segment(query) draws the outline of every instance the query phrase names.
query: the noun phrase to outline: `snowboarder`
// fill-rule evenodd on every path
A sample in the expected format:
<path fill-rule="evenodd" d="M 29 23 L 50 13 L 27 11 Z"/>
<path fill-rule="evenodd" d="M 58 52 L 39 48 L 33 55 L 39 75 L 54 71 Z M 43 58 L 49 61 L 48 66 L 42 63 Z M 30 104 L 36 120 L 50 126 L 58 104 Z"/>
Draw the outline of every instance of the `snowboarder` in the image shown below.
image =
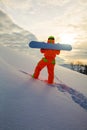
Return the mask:
<path fill-rule="evenodd" d="M 56 50 L 44 49 L 40 49 L 41 53 L 44 53 L 44 57 L 39 61 L 35 69 L 34 73 L 32 77 L 36 79 L 38 79 L 40 72 L 45 66 L 47 66 L 48 76 L 48 81 L 47 79 L 48 84 L 53 84 L 54 82 L 54 73 L 55 59 L 56 55 L 59 55 L 60 54 L 60 50 Z M 55 44 L 55 38 L 53 36 L 49 36 L 47 42 L 49 44 Z"/>

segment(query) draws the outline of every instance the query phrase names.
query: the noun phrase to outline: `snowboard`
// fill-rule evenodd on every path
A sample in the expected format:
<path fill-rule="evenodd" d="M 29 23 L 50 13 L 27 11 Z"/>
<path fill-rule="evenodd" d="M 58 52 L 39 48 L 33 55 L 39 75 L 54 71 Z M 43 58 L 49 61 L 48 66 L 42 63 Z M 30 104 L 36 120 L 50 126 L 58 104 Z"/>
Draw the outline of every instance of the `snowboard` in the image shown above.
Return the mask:
<path fill-rule="evenodd" d="M 65 87 L 66 85 L 60 81 L 59 82 L 59 83 L 54 82 L 53 84 L 50 84 L 46 81 L 48 80 L 40 79 L 41 78 L 36 79 L 31 76 L 33 75 L 22 70 L 18 70 L 21 72 L 24 74 L 25 74 L 31 77 L 34 81 L 37 80 L 38 80 L 50 86 L 55 87 L 59 87 L 59 88 L 62 92 L 65 91 L 61 89 L 61 87 Z"/>
<path fill-rule="evenodd" d="M 29 44 L 29 47 L 34 48 L 36 48 L 41 49 L 39 48 L 45 49 L 58 50 L 64 50 L 68 51 L 72 50 L 72 46 L 68 44 L 62 44 L 58 43 L 54 44 L 50 44 L 48 43 L 35 41 L 31 41 Z"/>
<path fill-rule="evenodd" d="M 47 80 L 41 79 L 38 78 L 38 79 L 33 78 L 32 76 L 33 75 L 22 70 L 19 71 L 29 76 L 34 80 L 38 80 L 43 82 L 47 84 L 48 84 L 47 82 Z M 54 85 L 56 83 L 52 84 L 49 84 L 50 85 Z"/>

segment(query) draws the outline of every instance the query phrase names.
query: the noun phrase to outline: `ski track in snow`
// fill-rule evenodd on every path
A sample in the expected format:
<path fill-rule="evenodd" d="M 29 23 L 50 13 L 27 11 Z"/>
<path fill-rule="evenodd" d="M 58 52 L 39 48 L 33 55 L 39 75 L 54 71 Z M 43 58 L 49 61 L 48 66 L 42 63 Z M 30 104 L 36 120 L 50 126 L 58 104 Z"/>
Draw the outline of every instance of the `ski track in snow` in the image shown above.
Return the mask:
<path fill-rule="evenodd" d="M 59 79 L 59 83 L 56 83 L 52 85 L 48 85 L 52 87 L 57 87 L 60 92 L 67 93 L 70 95 L 73 101 L 86 110 L 87 110 L 87 97 L 85 96 L 83 96 L 85 95 L 79 92 L 74 89 L 73 89 L 66 85 L 61 81 Z M 21 72 L 29 76 L 30 76 L 30 74 L 22 70 L 18 70 Z M 57 79 L 58 81 L 58 78 Z M 34 81 L 35 81 L 35 80 L 34 79 Z"/>
<path fill-rule="evenodd" d="M 76 90 L 69 87 L 64 84 L 56 84 L 56 88 L 57 87 L 59 91 L 64 92 L 68 92 L 66 93 L 70 94 L 71 97 L 73 101 L 79 105 L 86 110 L 87 110 L 87 97 L 83 95 L 83 94 L 77 91 Z"/>

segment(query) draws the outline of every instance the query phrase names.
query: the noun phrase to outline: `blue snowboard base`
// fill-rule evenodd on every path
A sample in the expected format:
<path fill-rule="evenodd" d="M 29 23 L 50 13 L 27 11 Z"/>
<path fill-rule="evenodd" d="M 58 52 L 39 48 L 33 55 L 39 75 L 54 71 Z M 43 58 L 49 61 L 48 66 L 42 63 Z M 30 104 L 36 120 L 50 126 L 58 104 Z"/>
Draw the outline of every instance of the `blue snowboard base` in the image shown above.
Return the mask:
<path fill-rule="evenodd" d="M 33 41 L 32 41 L 29 43 L 29 47 L 34 48 L 39 48 L 37 49 L 43 48 L 41 49 L 46 49 L 59 50 L 64 50 L 68 51 L 72 50 L 72 46 L 68 44 L 61 44 L 59 43 L 55 44 L 51 44 L 43 42 Z"/>

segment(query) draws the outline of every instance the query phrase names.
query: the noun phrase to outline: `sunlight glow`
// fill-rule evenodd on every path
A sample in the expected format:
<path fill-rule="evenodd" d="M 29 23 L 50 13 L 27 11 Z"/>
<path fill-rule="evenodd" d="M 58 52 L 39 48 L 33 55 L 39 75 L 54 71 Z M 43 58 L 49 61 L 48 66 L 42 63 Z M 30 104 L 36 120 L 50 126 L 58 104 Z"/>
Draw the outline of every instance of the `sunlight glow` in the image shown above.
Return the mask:
<path fill-rule="evenodd" d="M 74 34 L 62 33 L 64 34 L 60 34 L 60 42 L 64 44 L 73 44 L 75 40 L 75 34 Z"/>

